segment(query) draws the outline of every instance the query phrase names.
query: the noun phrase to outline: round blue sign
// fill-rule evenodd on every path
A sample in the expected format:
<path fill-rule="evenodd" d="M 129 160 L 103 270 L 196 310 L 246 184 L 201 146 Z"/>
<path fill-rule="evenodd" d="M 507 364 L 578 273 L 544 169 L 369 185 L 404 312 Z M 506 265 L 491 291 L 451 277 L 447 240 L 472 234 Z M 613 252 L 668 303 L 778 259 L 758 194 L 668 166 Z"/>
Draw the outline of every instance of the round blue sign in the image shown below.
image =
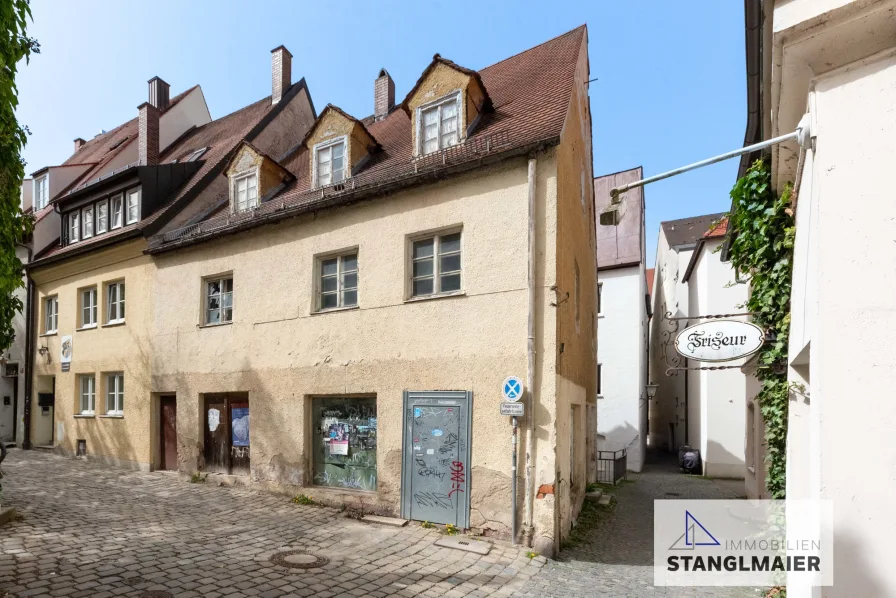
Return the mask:
<path fill-rule="evenodd" d="M 517 376 L 509 376 L 504 381 L 502 385 L 502 396 L 507 401 L 514 402 L 518 401 L 522 398 L 523 390 L 523 383 Z"/>

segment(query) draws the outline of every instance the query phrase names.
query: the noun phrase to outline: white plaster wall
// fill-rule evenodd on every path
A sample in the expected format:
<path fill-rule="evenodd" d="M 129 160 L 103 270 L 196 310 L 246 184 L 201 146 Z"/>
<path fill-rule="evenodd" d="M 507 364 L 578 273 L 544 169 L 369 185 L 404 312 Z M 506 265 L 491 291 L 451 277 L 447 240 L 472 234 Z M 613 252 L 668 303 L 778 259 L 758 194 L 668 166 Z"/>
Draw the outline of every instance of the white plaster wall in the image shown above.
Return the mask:
<path fill-rule="evenodd" d="M 160 150 L 164 151 L 172 142 L 182 135 L 185 131 L 193 126 L 200 126 L 211 121 L 211 117 L 201 87 L 198 86 L 171 108 L 161 115 L 159 124 Z"/>
<path fill-rule="evenodd" d="M 788 464 L 788 491 L 834 500 L 835 536 L 835 587 L 824 589 L 823 596 L 887 596 L 896 594 L 896 572 L 890 564 L 896 555 L 892 539 L 896 524 L 891 498 L 896 486 L 891 466 L 896 460 L 896 445 L 892 438 L 896 417 L 891 395 L 896 373 L 896 310 L 892 309 L 896 289 L 896 210 L 890 178 L 896 153 L 893 137 L 896 127 L 896 57 L 890 51 L 818 79 L 815 85 L 815 110 L 818 138 L 812 169 L 803 173 L 812 180 L 810 206 L 809 239 L 799 238 L 797 263 L 811 259 L 809 248 L 818 247 L 817 301 L 805 310 L 818 309 L 810 330 L 809 399 L 792 400 L 790 442 L 799 442 L 808 455 L 809 474 L 796 475 L 797 461 Z M 792 596 L 821 595 L 794 585 Z M 797 230 L 807 226 L 805 211 L 798 212 Z M 806 369 L 798 364 L 790 371 L 793 379 Z M 817 485 L 813 479 L 812 470 L 820 472 Z"/>
<path fill-rule="evenodd" d="M 745 417 L 747 390 L 746 375 L 737 369 L 688 372 L 690 418 L 689 423 L 689 444 L 700 448 L 703 459 L 704 475 L 731 478 L 743 478 L 745 473 Z M 722 262 L 717 250 L 722 240 L 711 240 L 704 244 L 688 282 L 689 292 L 689 313 L 694 315 L 743 313 L 748 290 L 747 284 L 736 284 L 732 264 Z M 722 363 L 726 366 L 741 366 L 745 359 Z M 690 320 L 691 325 L 706 320 Z M 692 367 L 701 365 L 693 361 Z"/>
<path fill-rule="evenodd" d="M 639 472 L 643 466 L 641 410 L 645 389 L 642 383 L 645 351 L 642 323 L 645 310 L 643 287 L 643 266 L 639 266 L 599 271 L 597 280 L 602 283 L 601 308 L 598 325 L 598 361 L 601 365 L 601 393 L 598 400 L 598 434 L 605 436 L 598 446 L 602 450 L 616 450 L 626 447 L 628 469 Z"/>

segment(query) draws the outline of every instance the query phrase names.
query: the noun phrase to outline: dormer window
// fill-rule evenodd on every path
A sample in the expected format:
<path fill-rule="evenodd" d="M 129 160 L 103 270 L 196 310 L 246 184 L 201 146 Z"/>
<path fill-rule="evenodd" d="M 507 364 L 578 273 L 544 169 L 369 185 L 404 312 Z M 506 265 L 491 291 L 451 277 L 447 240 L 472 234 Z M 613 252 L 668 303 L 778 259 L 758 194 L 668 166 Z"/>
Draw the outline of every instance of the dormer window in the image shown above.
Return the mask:
<path fill-rule="evenodd" d="M 198 149 L 192 152 L 183 162 L 192 162 L 197 160 L 203 156 L 208 149 L 208 147 L 203 147 L 205 148 Z"/>
<path fill-rule="evenodd" d="M 334 141 L 321 143 L 315 146 L 315 187 L 321 187 L 342 182 L 345 178 L 345 138 L 340 138 Z"/>
<path fill-rule="evenodd" d="M 34 197 L 35 211 L 41 210 L 48 205 L 49 192 L 48 183 L 48 174 L 34 179 Z"/>
<path fill-rule="evenodd" d="M 254 172 L 234 178 L 234 196 L 235 200 L 234 205 L 235 212 L 243 212 L 258 206 L 258 193 L 257 174 Z"/>
<path fill-rule="evenodd" d="M 421 133 L 418 137 L 421 144 L 419 154 L 427 154 L 453 146 L 458 143 L 458 123 L 460 111 L 460 99 L 463 95 L 458 91 L 444 98 L 418 108 L 418 118 L 416 122 L 420 123 Z"/>
<path fill-rule="evenodd" d="M 71 243 L 79 241 L 80 225 L 79 211 L 74 211 L 69 214 L 68 218 L 69 228 L 69 242 Z"/>

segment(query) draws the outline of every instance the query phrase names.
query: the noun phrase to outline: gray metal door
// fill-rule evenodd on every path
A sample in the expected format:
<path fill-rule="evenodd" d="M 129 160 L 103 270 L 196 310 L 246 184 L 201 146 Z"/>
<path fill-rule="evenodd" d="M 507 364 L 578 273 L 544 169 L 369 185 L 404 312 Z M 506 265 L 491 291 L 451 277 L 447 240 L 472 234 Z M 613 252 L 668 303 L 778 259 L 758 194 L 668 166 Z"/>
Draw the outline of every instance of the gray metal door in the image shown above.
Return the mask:
<path fill-rule="evenodd" d="M 451 523 L 462 529 L 469 528 L 470 480 L 470 444 L 472 404 L 472 393 L 464 391 L 431 391 L 427 392 L 405 391 L 404 396 L 403 461 L 402 482 L 402 517 L 409 519 L 446 524 Z"/>

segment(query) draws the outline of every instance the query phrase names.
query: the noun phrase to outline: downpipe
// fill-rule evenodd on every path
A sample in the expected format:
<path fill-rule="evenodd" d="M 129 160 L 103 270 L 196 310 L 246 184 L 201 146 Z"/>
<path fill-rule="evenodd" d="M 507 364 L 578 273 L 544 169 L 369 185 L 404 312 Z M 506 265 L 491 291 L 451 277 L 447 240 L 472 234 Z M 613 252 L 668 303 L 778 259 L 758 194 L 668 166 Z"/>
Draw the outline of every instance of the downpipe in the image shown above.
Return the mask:
<path fill-rule="evenodd" d="M 537 404 L 534 389 L 535 363 L 535 305 L 536 301 L 535 288 L 535 261 L 536 257 L 535 227 L 536 159 L 534 155 L 529 158 L 527 179 L 528 185 L 528 260 L 527 279 L 528 289 L 527 348 L 526 390 L 528 397 L 528 408 L 525 462 L 525 515 L 524 542 L 527 547 L 532 547 L 534 527 L 534 443 L 536 408 Z"/>

